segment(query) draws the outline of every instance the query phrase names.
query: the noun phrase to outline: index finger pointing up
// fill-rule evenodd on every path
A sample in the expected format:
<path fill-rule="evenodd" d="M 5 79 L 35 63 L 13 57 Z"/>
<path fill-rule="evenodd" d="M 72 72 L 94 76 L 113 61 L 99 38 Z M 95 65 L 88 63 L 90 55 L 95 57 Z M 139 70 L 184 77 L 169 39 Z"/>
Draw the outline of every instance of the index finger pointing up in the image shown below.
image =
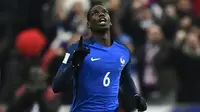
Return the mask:
<path fill-rule="evenodd" d="M 83 43 L 83 37 L 81 35 L 79 42 L 78 47 L 82 47 Z"/>

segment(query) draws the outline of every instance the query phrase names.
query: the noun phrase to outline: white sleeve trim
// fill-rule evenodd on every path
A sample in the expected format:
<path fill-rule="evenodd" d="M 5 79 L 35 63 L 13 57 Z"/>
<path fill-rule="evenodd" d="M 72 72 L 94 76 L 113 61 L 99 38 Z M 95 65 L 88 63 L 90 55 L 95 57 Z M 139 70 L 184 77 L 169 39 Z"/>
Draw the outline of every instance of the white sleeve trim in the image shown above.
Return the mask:
<path fill-rule="evenodd" d="M 67 64 L 67 62 L 69 58 L 70 54 L 68 53 L 66 53 L 64 58 L 62 62 L 63 64 Z"/>

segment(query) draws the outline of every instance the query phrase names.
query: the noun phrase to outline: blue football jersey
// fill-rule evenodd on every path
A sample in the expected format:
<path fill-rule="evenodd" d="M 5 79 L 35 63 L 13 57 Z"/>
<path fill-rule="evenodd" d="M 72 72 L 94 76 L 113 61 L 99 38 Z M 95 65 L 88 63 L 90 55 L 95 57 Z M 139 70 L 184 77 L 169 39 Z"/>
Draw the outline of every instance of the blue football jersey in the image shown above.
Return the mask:
<path fill-rule="evenodd" d="M 71 108 L 71 112 L 114 112 L 118 106 L 118 93 L 121 73 L 124 68 L 129 61 L 130 57 L 130 53 L 127 47 L 124 46 L 124 45 L 114 41 L 111 47 L 106 47 L 91 39 L 87 39 L 83 41 L 86 47 L 90 49 L 90 54 L 87 55 L 84 60 L 80 68 L 78 75 L 74 75 L 74 88 L 73 103 Z M 77 47 L 77 42 L 70 47 L 69 52 L 72 53 Z"/>
<path fill-rule="evenodd" d="M 72 59 L 74 50 L 76 50 L 78 43 L 73 44 L 68 50 L 68 52 L 65 59 L 64 57 L 63 63 L 60 67 L 56 75 L 53 80 L 52 84 L 52 88 L 55 93 L 63 92 L 66 91 L 66 87 L 69 79 L 73 78 L 74 85 L 73 96 L 73 102 L 71 108 L 71 112 L 118 112 L 118 98 L 119 86 L 125 90 L 126 90 L 128 94 L 132 95 L 136 95 L 135 87 L 134 83 L 130 75 L 131 69 L 130 59 L 131 55 L 127 47 L 124 45 L 114 41 L 112 45 L 108 47 L 102 45 L 90 38 L 91 39 L 86 39 L 82 42 L 86 47 L 90 49 L 90 53 L 85 58 L 78 71 L 72 65 Z M 69 52 L 71 55 L 69 56 Z"/>

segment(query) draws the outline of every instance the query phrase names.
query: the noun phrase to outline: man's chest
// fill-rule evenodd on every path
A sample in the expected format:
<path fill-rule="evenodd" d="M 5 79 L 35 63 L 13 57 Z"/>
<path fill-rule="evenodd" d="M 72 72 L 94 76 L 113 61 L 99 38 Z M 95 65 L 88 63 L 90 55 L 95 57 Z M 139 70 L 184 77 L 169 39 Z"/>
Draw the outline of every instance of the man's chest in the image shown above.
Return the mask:
<path fill-rule="evenodd" d="M 121 72 L 129 60 L 129 55 L 124 51 L 120 49 L 112 49 L 108 50 L 102 49 L 90 48 L 91 51 L 90 54 L 87 55 L 83 63 L 83 66 L 87 67 L 90 70 L 98 72 L 108 71 L 116 73 L 121 73 Z"/>

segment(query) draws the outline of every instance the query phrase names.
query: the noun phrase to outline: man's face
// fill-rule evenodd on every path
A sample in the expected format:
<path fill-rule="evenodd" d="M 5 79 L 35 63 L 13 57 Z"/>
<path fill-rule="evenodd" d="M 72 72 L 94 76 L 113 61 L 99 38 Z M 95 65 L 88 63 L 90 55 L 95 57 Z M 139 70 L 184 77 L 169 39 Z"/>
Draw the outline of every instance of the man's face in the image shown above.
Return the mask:
<path fill-rule="evenodd" d="M 111 23 L 109 14 L 108 10 L 104 7 L 100 5 L 96 5 L 98 6 L 94 6 L 90 11 L 89 14 L 88 27 L 93 31 L 105 31 L 109 29 L 110 29 Z"/>
<path fill-rule="evenodd" d="M 199 46 L 199 43 L 198 34 L 193 32 L 194 33 L 190 32 L 188 35 L 187 39 L 186 44 L 195 49 Z"/>
<path fill-rule="evenodd" d="M 154 43 L 155 43 L 159 42 L 162 38 L 162 34 L 159 27 L 155 26 L 150 27 L 147 31 L 147 34 L 148 40 Z"/>

